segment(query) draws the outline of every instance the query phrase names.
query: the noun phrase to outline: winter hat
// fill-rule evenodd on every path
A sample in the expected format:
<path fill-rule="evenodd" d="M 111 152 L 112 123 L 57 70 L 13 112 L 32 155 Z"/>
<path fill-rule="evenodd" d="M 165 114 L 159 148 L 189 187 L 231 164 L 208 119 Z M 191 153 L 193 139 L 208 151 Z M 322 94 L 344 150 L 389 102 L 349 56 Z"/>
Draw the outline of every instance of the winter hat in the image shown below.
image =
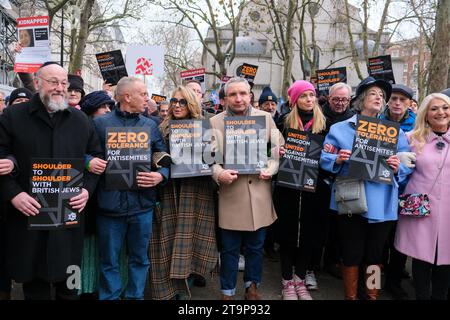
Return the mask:
<path fill-rule="evenodd" d="M 392 84 L 392 93 L 396 92 L 401 94 L 405 96 L 409 99 L 412 99 L 414 95 L 414 91 L 410 88 L 404 85 L 400 84 Z"/>
<path fill-rule="evenodd" d="M 316 92 L 314 87 L 310 82 L 303 80 L 297 80 L 289 87 L 288 91 L 288 95 L 290 99 L 290 104 L 293 105 L 296 103 L 300 95 L 309 90 L 313 91 L 314 93 Z"/>
<path fill-rule="evenodd" d="M 382 89 L 385 93 L 386 94 L 385 101 L 389 101 L 391 95 L 392 89 L 392 85 L 388 82 L 384 80 L 374 78 L 369 76 L 361 81 L 356 90 L 356 94 L 354 95 L 357 97 L 359 96 L 370 87 L 375 86 L 376 86 Z"/>
<path fill-rule="evenodd" d="M 68 80 L 70 84 L 68 90 L 68 91 L 72 90 L 76 90 L 81 92 L 83 98 L 85 94 L 84 88 L 83 90 L 84 85 L 84 81 L 81 76 L 70 74 L 68 76 Z"/>
<path fill-rule="evenodd" d="M 80 103 L 81 110 L 87 114 L 88 115 L 92 115 L 97 110 L 98 110 L 101 105 L 106 104 L 110 105 L 111 108 L 115 105 L 115 101 L 111 99 L 109 95 L 104 91 L 94 91 L 83 97 Z"/>
<path fill-rule="evenodd" d="M 8 106 L 12 105 L 15 100 L 21 98 L 27 98 L 30 100 L 31 100 L 33 95 L 31 91 L 26 88 L 17 88 L 11 92 L 8 103 Z"/>
<path fill-rule="evenodd" d="M 262 92 L 259 98 L 259 104 L 260 106 L 264 103 L 268 101 L 272 101 L 276 103 L 278 103 L 278 100 L 276 96 L 270 87 L 265 87 Z"/>

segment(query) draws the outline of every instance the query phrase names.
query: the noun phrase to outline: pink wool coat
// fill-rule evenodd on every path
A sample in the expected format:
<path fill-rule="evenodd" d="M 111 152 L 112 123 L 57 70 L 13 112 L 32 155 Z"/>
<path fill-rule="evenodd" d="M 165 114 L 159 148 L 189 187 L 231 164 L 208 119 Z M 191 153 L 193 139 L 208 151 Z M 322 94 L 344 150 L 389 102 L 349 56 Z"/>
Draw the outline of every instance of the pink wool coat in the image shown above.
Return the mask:
<path fill-rule="evenodd" d="M 446 134 L 442 136 L 445 146 L 443 150 L 439 151 L 436 146 L 438 140 L 438 136 L 432 132 L 427 138 L 426 143 L 421 153 L 417 155 L 415 171 L 412 174 L 406 188 L 405 193 L 428 193 L 430 199 L 431 211 L 430 216 L 422 218 L 407 217 L 399 215 L 395 240 L 395 246 L 397 250 L 411 257 L 433 264 L 436 260 L 438 265 L 450 265 L 450 154 L 448 155 L 442 170 L 438 178 L 439 167 L 443 162 L 450 145 L 450 129 Z M 416 149 L 412 146 L 412 151 L 417 153 Z M 432 190 L 431 189 L 436 179 L 436 182 Z"/>

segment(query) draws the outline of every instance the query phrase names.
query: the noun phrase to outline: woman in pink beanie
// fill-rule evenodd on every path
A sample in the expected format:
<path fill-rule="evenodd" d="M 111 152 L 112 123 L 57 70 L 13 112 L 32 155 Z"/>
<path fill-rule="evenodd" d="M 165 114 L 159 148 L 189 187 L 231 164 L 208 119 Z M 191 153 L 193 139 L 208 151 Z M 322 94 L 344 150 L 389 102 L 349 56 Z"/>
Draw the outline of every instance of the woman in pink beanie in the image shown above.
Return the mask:
<path fill-rule="evenodd" d="M 276 229 L 277 241 L 280 245 L 280 255 L 282 278 L 282 300 L 312 300 L 309 290 L 317 290 L 318 286 L 313 270 L 316 264 L 320 263 L 316 257 L 320 257 L 325 237 L 329 199 L 330 195 L 329 189 L 319 174 L 317 181 L 316 193 L 301 191 L 277 185 L 274 191 L 274 202 L 278 218 Z M 288 90 L 291 111 L 283 117 L 279 123 L 279 128 L 286 140 L 288 129 L 292 129 L 309 132 L 314 134 L 323 135 L 326 125 L 325 118 L 318 104 L 314 86 L 307 81 L 298 80 Z"/>

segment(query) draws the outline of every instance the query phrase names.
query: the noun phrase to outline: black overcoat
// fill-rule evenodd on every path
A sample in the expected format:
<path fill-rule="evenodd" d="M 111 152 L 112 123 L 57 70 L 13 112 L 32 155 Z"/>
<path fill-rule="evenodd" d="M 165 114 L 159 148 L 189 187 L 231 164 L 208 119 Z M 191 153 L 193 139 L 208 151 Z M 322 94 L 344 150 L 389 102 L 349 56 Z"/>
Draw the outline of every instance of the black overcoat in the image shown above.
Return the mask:
<path fill-rule="evenodd" d="M 63 111 L 56 112 L 52 118 L 48 114 L 37 93 L 31 101 L 7 108 L 0 118 L 0 158 L 10 155 L 15 157 L 17 164 L 14 174 L 0 177 L 0 193 L 3 200 L 10 203 L 11 199 L 21 192 L 30 192 L 31 158 L 78 158 L 85 159 L 85 155 L 89 154 L 93 156 L 103 157 L 98 138 L 91 122 L 84 113 L 74 108 L 69 108 Z M 81 255 L 83 243 L 83 223 L 77 228 L 42 231 L 27 230 L 27 217 L 16 209 L 10 204 L 6 216 L 6 261 L 8 274 L 17 282 L 27 282 L 37 278 L 50 282 L 62 281 L 68 276 L 67 267 L 71 265 L 81 266 Z M 84 171 L 83 187 L 92 194 L 98 179 L 96 175 Z"/>

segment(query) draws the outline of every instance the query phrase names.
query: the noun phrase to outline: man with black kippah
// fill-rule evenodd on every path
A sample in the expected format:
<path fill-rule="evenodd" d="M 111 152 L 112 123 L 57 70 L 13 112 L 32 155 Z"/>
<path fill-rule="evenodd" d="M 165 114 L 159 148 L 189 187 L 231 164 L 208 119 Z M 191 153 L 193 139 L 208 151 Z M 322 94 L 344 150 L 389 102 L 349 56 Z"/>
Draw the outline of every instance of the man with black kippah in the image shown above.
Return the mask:
<path fill-rule="evenodd" d="M 49 230 L 28 230 L 28 218 L 45 214 L 41 209 L 44 203 L 30 194 L 32 159 L 84 159 L 86 155 L 102 157 L 102 151 L 92 123 L 84 113 L 68 106 L 66 93 L 68 86 L 67 72 L 58 64 L 50 63 L 38 69 L 35 80 L 38 92 L 30 101 L 6 109 L 0 120 L 0 160 L 10 156 L 14 157 L 20 170 L 14 175 L 0 175 L 0 194 L 3 200 L 8 202 L 5 237 L 6 237 L 6 268 L 9 276 L 17 282 L 22 284 L 25 300 L 49 300 L 52 296 L 52 284 L 57 299 L 73 300 L 78 298 L 78 290 L 67 278 L 73 274 L 74 267 L 81 268 L 81 257 L 83 245 L 83 218 L 77 228 L 56 228 Z M 99 177 L 85 170 L 83 174 L 81 192 L 68 200 L 73 214 L 82 212 L 97 183 Z"/>

